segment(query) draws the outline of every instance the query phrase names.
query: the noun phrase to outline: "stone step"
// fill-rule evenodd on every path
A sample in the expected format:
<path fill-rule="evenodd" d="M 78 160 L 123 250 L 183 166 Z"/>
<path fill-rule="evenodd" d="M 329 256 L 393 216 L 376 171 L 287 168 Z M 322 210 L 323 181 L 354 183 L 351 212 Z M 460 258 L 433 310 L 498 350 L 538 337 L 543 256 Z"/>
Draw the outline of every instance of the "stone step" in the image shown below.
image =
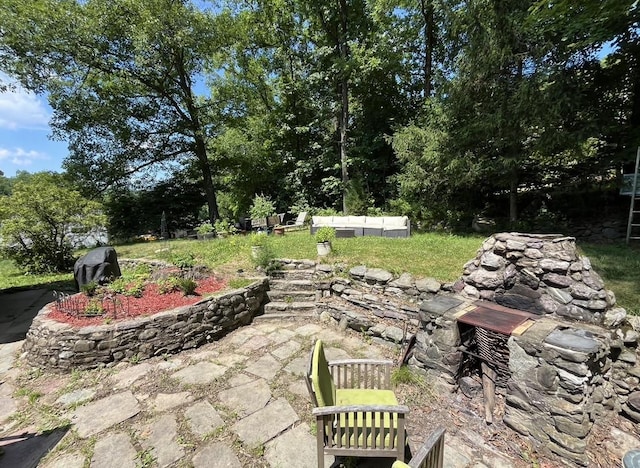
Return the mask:
<path fill-rule="evenodd" d="M 315 302 L 296 302 L 274 301 L 275 302 L 270 302 L 264 305 L 264 314 L 287 312 L 296 313 L 302 312 L 303 313 L 307 312 L 314 313 L 316 312 L 316 306 Z"/>
<path fill-rule="evenodd" d="M 267 292 L 268 297 L 272 301 L 297 302 L 312 302 L 316 300 L 316 294 L 315 290 L 301 290 L 303 291 L 296 290 L 274 289 Z"/>
<path fill-rule="evenodd" d="M 267 321 L 272 320 L 294 320 L 307 321 L 316 318 L 316 314 L 313 312 L 297 312 L 295 313 L 270 313 L 257 316 L 254 317 L 253 320 L 255 322 Z"/>
<path fill-rule="evenodd" d="M 270 290 L 282 290 L 311 291 L 316 289 L 315 283 L 313 281 L 306 279 L 269 279 Z"/>
<path fill-rule="evenodd" d="M 270 279 L 280 279 L 295 280 L 312 279 L 315 274 L 315 269 L 294 269 L 290 270 L 278 270 L 270 272 L 269 275 Z"/>

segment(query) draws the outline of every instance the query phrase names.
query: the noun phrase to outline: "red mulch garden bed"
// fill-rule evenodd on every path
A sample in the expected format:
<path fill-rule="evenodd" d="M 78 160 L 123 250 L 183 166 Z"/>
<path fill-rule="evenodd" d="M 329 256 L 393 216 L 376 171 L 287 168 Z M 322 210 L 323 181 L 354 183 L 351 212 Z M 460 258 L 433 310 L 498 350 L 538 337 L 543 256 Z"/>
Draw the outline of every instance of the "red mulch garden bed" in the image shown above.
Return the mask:
<path fill-rule="evenodd" d="M 75 327 L 94 325 L 99 325 L 121 321 L 142 316 L 148 316 L 163 311 L 194 304 L 209 295 L 223 289 L 226 285 L 226 281 L 213 277 L 197 280 L 198 285 L 195 291 L 196 295 L 184 296 L 182 291 L 174 291 L 162 294 L 158 290 L 157 284 L 151 282 L 145 286 L 142 297 L 127 296 L 120 294 L 108 296 L 101 299 L 95 297 L 89 297 L 81 292 L 70 297 L 73 302 L 73 310 L 85 310 L 92 300 L 100 302 L 104 311 L 101 315 L 91 316 L 73 315 L 61 309 L 57 303 L 53 305 L 48 317 L 56 321 L 69 324 Z"/>

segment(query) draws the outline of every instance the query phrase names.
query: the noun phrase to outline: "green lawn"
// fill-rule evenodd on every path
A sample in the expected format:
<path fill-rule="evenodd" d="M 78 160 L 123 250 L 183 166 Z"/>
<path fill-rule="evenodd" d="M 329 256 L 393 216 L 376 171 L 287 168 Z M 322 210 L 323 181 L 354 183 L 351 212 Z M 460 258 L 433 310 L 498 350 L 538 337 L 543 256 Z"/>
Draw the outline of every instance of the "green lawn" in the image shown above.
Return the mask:
<path fill-rule="evenodd" d="M 362 264 L 372 267 L 381 267 L 396 274 L 407 272 L 417 277 L 431 276 L 443 282 L 453 281 L 461 275 L 464 263 L 473 258 L 485 236 L 463 236 L 438 233 L 415 234 L 407 239 L 394 239 L 375 237 L 361 237 L 345 239 L 336 239 L 333 243 L 333 253 L 323 261 L 335 263 L 343 263 L 349 267 Z M 250 254 L 249 236 L 234 236 L 226 239 L 215 239 L 206 241 L 182 240 L 162 241 L 116 246 L 119 258 L 143 258 L 169 260 L 191 255 L 195 257 L 196 263 L 204 264 L 224 275 L 231 277 L 239 270 L 253 270 Z M 595 269 L 603 278 L 608 288 L 615 292 L 619 305 L 626 308 L 630 313 L 640 315 L 640 250 L 621 245 L 602 245 L 580 244 L 581 251 L 590 258 Z M 279 237 L 269 236 L 269 244 L 275 257 L 302 258 L 316 259 L 317 255 L 314 240 L 306 230 Z M 42 285 L 53 288 L 61 287 L 59 283 L 72 280 L 71 274 L 32 276 L 22 275 L 9 261 L 0 260 L 0 290 L 12 287 Z"/>
<path fill-rule="evenodd" d="M 590 259 L 594 269 L 604 279 L 606 288 L 611 290 L 615 293 L 618 305 L 625 308 L 631 315 L 640 315 L 640 249 L 636 248 L 631 248 L 623 244 L 605 245 L 585 244 L 579 246 L 582 253 Z"/>
<path fill-rule="evenodd" d="M 395 273 L 408 272 L 416 276 L 432 276 L 442 281 L 451 281 L 460 276 L 464 263 L 475 256 L 476 251 L 484 238 L 476 236 L 461 236 L 429 233 L 415 235 L 405 239 L 396 239 L 376 237 L 361 237 L 333 240 L 333 253 L 324 261 L 333 263 L 340 262 L 350 266 L 365 264 L 370 267 L 380 267 Z M 136 257 L 168 259 L 188 253 L 194 254 L 197 262 L 228 273 L 251 268 L 249 237 L 235 236 L 227 239 L 215 239 L 208 241 L 190 241 L 180 240 L 120 246 L 116 248 L 119 257 Z M 307 231 L 289 233 L 283 237 L 269 236 L 269 245 L 277 258 L 299 258 L 317 259 L 315 241 Z"/>
<path fill-rule="evenodd" d="M 0 259 L 0 291 L 11 288 L 31 288 L 42 287 L 52 289 L 59 289 L 72 286 L 73 282 L 73 276 L 71 273 L 39 275 L 25 275 L 14 265 L 12 261 Z"/>

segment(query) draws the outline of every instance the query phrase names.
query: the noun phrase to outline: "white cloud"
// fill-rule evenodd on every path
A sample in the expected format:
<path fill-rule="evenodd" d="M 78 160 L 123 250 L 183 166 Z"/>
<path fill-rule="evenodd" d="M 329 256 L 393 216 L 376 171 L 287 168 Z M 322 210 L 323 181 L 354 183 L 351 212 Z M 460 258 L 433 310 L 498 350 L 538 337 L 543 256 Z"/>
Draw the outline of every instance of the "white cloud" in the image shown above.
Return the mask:
<path fill-rule="evenodd" d="M 24 128 L 29 129 L 36 129 L 47 130 L 50 117 L 50 112 L 42 99 L 30 92 L 26 90 L 2 74 L 0 77 L 0 82 L 9 83 L 13 84 L 12 89 L 0 93 L 0 128 L 15 130 Z"/>
<path fill-rule="evenodd" d="M 21 148 L 16 148 L 10 149 L 4 148 L 0 148 L 0 161 L 8 161 L 17 166 L 31 166 L 35 160 L 48 160 L 51 158 L 44 153 L 33 150 L 25 150 Z"/>

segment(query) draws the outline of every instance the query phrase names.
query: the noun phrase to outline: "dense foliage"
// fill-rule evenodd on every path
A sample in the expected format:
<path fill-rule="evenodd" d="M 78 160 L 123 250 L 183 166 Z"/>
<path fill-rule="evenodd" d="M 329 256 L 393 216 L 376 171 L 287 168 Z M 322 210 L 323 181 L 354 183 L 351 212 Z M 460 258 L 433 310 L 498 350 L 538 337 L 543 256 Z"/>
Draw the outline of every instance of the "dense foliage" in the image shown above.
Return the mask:
<path fill-rule="evenodd" d="M 73 240 L 80 241 L 83 235 L 104 224 L 105 218 L 98 203 L 84 199 L 80 193 L 67 186 L 65 182 L 59 175 L 47 173 L 39 173 L 24 181 L 15 182 L 11 196 L 0 196 L 0 231 L 1 245 L 4 256 L 13 260 L 28 273 L 46 273 L 68 271 L 73 265 Z"/>
<path fill-rule="evenodd" d="M 47 92 L 54 111 L 54 135 L 71 142 L 65 166 L 87 193 L 105 198 L 114 233 L 158 227 L 160 214 L 166 210 L 168 222 L 190 228 L 197 224 L 197 208 L 206 203 L 209 222 L 247 215 L 256 193 L 272 199 L 277 212 L 312 207 L 340 209 L 354 214 L 389 212 L 409 215 L 424 225 L 469 226 L 473 214 L 486 214 L 511 220 L 544 214 L 570 191 L 614 190 L 640 142 L 640 53 L 638 3 L 630 0 L 584 0 L 577 9 L 571 0 L 548 1 L 426 0 L 231 0 L 218 4 L 183 0 L 48 0 L 41 2 L 0 0 L 0 68 L 31 90 Z M 171 212 L 169 196 L 189 201 L 187 210 Z"/>

